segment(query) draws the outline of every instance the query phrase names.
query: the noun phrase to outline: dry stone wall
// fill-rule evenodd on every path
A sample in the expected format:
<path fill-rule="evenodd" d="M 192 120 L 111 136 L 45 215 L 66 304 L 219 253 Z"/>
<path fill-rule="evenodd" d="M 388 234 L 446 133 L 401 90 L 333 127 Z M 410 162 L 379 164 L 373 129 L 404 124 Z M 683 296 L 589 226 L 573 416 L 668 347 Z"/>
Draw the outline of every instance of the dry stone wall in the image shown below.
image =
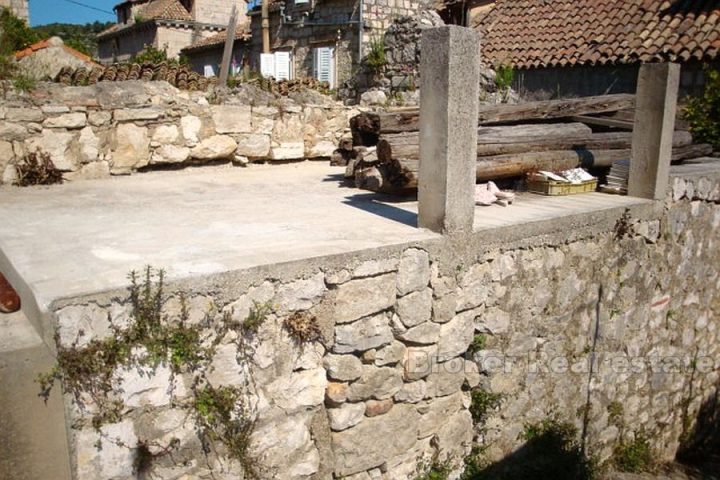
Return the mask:
<path fill-rule="evenodd" d="M 286 160 L 329 157 L 347 128 L 349 116 L 356 112 L 326 99 L 316 104 L 296 102 L 286 98 L 276 99 L 264 94 L 258 101 L 228 97 L 221 105 L 210 104 L 205 93 L 182 92 L 164 82 L 131 82 L 103 82 L 87 87 L 66 87 L 47 83 L 29 96 L 21 95 L 8 98 L 0 104 L 0 171 L 2 183 L 12 183 L 16 177 L 15 165 L 30 151 L 47 152 L 55 166 L 67 180 L 104 177 L 113 174 L 125 174 L 152 167 L 193 164 L 229 160 L 242 164 L 256 160 Z"/>
<path fill-rule="evenodd" d="M 164 306 L 170 324 L 180 316 L 179 289 L 188 292 L 189 323 L 200 326 L 202 343 L 216 345 L 213 356 L 203 368 L 173 373 L 164 362 L 154 369 L 130 366 L 119 369 L 112 378 L 114 392 L 122 401 L 122 415 L 93 428 L 93 404 L 65 394 L 73 441 L 72 458 L 77 478 L 135 479 L 139 458 L 150 458 L 144 467 L 156 478 L 237 478 L 243 467 L 223 450 L 200 441 L 192 391 L 201 375 L 210 385 L 245 388 L 255 421 L 250 449 L 262 470 L 261 478 L 306 479 L 413 479 L 420 465 L 446 461 L 458 471 L 474 443 L 483 447 L 488 462 L 502 458 L 521 446 L 524 426 L 556 417 L 584 428 L 587 452 L 606 462 L 621 438 L 645 431 L 662 459 L 672 458 L 682 437 L 690 432 L 703 402 L 718 392 L 720 305 L 720 174 L 672 179 L 672 190 L 664 204 L 615 214 L 594 226 L 561 230 L 551 235 L 518 237 L 500 246 L 476 237 L 457 242 L 446 238 L 336 259 L 328 258 L 237 276 L 231 274 L 171 288 Z M 53 306 L 59 348 L 76 348 L 113 335 L 113 328 L 127 328 L 131 315 L 123 291 L 65 301 Z M 499 403 L 479 425 L 472 422 L 470 394 L 478 389 L 497 396 Z M 248 336 L 241 326 L 258 318 L 253 311 L 260 305 L 270 306 L 256 332 Z M 317 335 L 297 341 L 298 317 L 315 326 Z M 230 329 L 222 319 L 225 311 L 238 323 Z M 471 342 L 480 348 L 468 354 Z M 215 128 L 234 128 L 217 122 Z"/>

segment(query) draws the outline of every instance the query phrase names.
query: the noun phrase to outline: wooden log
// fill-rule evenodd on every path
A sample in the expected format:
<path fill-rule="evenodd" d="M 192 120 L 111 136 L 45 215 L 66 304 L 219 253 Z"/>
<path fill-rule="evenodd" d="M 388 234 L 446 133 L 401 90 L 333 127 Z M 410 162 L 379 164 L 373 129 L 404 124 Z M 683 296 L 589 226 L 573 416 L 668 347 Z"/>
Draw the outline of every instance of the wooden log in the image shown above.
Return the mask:
<path fill-rule="evenodd" d="M 593 114 L 616 111 L 634 107 L 634 95 L 626 94 L 618 94 L 582 98 L 533 102 L 514 105 L 486 105 L 480 107 L 478 125 L 487 125 L 507 123 L 516 123 L 524 121 L 533 121 Z M 419 131 L 419 109 L 413 109 L 404 111 L 381 113 L 365 112 L 354 117 L 349 121 L 355 145 L 374 145 L 382 134 Z"/>
<path fill-rule="evenodd" d="M 631 148 L 621 149 L 599 150 L 586 149 L 530 152 L 514 154 L 487 156 L 478 156 L 476 168 L 476 178 L 479 182 L 521 176 L 530 171 L 541 170 L 558 171 L 578 167 L 593 168 L 610 167 L 613 162 L 631 158 Z M 393 159 L 388 162 L 382 162 L 376 167 L 384 179 L 380 184 L 384 193 L 406 193 L 416 188 L 419 163 L 418 159 Z M 712 151 L 711 145 L 687 145 L 673 148 L 672 162 L 709 155 Z"/>
<path fill-rule="evenodd" d="M 478 149 L 478 157 L 548 151 L 575 150 L 600 150 L 631 149 L 632 133 L 628 132 L 593 133 L 590 129 L 582 124 L 541 125 L 522 126 L 504 127 L 483 127 L 479 128 Z M 395 159 L 419 159 L 419 134 L 412 132 L 411 133 L 382 135 L 377 146 L 378 158 L 385 163 Z M 689 146 L 693 141 L 690 132 L 679 131 L 674 134 L 673 147 Z"/>

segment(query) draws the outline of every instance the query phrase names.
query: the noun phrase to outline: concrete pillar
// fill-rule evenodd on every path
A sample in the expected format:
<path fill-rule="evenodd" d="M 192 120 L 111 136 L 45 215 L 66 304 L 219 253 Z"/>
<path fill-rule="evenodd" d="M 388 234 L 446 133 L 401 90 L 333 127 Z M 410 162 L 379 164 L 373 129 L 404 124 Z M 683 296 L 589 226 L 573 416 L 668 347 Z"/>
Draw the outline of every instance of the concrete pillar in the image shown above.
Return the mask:
<path fill-rule="evenodd" d="M 672 139 L 674 130 L 680 71 L 680 65 L 673 63 L 663 63 L 659 64 L 643 64 L 640 68 L 638 79 L 632 147 L 632 153 L 629 177 L 628 195 L 644 198 L 660 200 L 665 198 L 668 181 L 672 150 Z"/>
<path fill-rule="evenodd" d="M 424 30 L 421 38 L 420 91 L 420 159 L 418 184 L 419 226 L 438 232 L 449 233 L 468 232 L 472 231 L 475 206 L 474 201 L 479 94 L 479 37 L 473 29 L 456 26 L 445 26 Z"/>

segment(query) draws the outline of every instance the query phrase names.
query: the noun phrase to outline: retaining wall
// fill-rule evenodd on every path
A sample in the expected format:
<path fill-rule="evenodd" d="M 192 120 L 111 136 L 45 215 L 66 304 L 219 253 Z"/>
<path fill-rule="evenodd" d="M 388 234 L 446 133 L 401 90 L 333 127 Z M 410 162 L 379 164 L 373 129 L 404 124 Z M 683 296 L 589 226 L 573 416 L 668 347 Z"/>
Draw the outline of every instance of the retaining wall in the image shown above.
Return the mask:
<path fill-rule="evenodd" d="M 254 420 L 248 451 L 265 478 L 303 479 L 308 478 L 413 479 L 420 465 L 448 461 L 457 471 L 474 444 L 484 447 L 487 461 L 502 459 L 522 446 L 521 433 L 526 426 L 552 417 L 578 425 L 588 453 L 606 462 L 619 441 L 642 431 L 650 436 L 660 458 L 672 459 L 680 442 L 690 435 L 703 402 L 717 393 L 720 356 L 720 275 L 720 174 L 703 174 L 671 178 L 672 189 L 665 201 L 545 224 L 484 231 L 468 237 L 441 239 L 218 275 L 169 285 L 164 310 L 170 325 L 182 316 L 178 291 L 188 294 L 188 323 L 198 326 L 203 345 L 214 345 L 210 357 L 175 371 L 166 360 L 153 367 L 126 365 L 112 373 L 110 396 L 122 405 L 119 416 L 92 424 L 98 408 L 90 396 L 65 394 L 73 464 L 77 478 L 135 478 L 140 465 L 155 478 L 236 478 L 243 466 L 220 441 L 207 441 L 198 414 L 198 396 L 207 385 L 244 391 L 243 413 Z M 94 339 L 108 339 L 132 320 L 126 291 L 60 301 L 51 307 L 58 348 L 81 349 Z M 470 416 L 471 392 L 478 389 L 497 396 L 500 402 L 479 424 Z M 468 353 L 470 343 L 480 344 L 478 351 Z M 298 340 L 298 331 L 306 332 L 305 341 Z M 257 316 L 259 306 L 270 309 Z"/>
<path fill-rule="evenodd" d="M 220 105 L 210 105 L 205 93 L 180 91 L 163 82 L 103 82 L 87 87 L 67 87 L 46 83 L 30 94 L 7 99 L 0 104 L 0 170 L 2 183 L 12 183 L 16 177 L 15 165 L 30 151 L 48 152 L 55 167 L 62 171 L 65 179 L 97 178 L 114 174 L 126 174 L 147 168 L 184 165 L 231 160 L 241 164 L 256 160 L 286 160 L 330 157 L 341 136 L 348 130 L 348 118 L 356 112 L 327 99 L 321 104 L 295 102 L 287 98 L 276 99 L 268 95 L 260 95 L 259 99 L 230 97 Z"/>

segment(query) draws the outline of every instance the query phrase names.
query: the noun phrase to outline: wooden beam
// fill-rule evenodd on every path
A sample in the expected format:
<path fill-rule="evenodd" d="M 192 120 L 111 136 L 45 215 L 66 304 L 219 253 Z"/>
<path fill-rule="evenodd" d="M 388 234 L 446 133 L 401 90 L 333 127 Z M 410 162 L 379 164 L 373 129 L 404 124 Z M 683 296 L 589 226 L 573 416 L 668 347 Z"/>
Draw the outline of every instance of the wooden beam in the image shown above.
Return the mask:
<path fill-rule="evenodd" d="M 227 84 L 235 37 L 237 18 L 237 8 L 234 4 L 232 10 L 226 33 L 227 32 L 223 55 L 219 80 L 219 85 L 223 86 L 227 86 Z"/>

